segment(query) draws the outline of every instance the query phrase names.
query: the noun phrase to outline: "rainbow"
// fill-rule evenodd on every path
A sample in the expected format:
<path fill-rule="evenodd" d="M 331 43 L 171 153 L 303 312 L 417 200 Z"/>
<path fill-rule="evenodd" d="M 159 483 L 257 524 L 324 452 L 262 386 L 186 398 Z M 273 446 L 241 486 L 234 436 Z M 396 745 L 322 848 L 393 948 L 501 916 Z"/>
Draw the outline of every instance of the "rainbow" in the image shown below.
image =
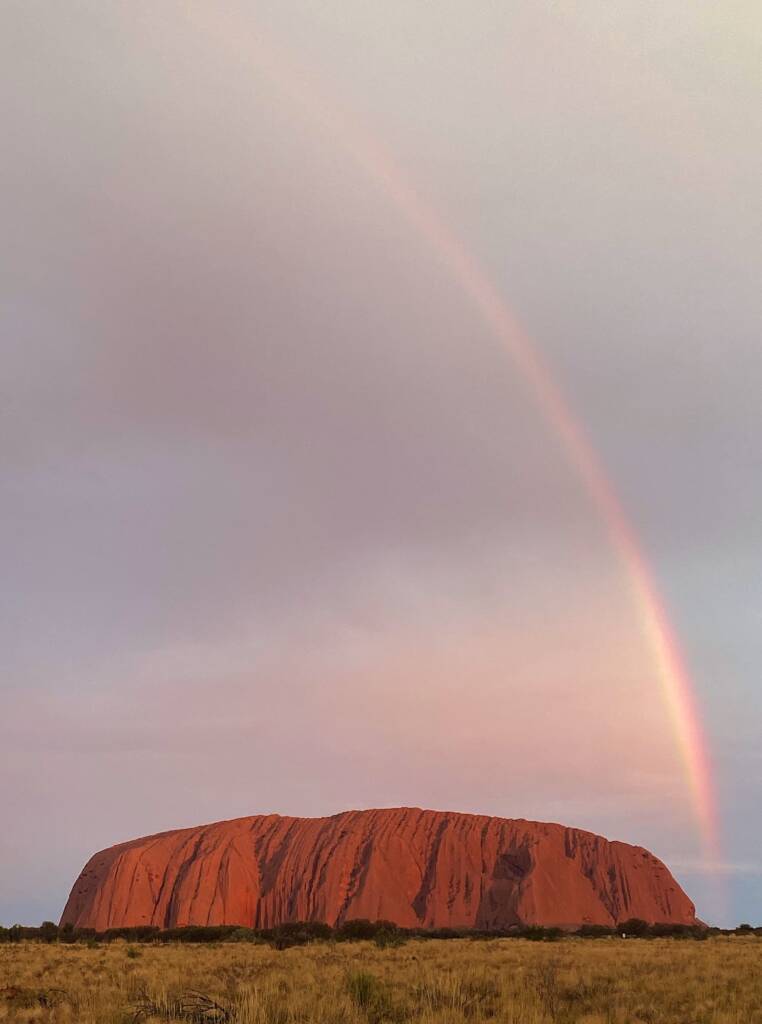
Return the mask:
<path fill-rule="evenodd" d="M 492 337 L 512 359 L 602 520 L 625 573 L 657 671 L 662 694 L 683 765 L 695 816 L 709 864 L 719 859 L 719 831 L 711 764 L 691 679 L 678 640 L 637 535 L 579 418 L 575 415 L 550 370 L 479 263 L 431 205 L 424 200 L 379 141 L 319 88 L 317 82 L 249 24 L 214 5 L 191 3 L 186 9 L 187 16 L 247 64 L 253 61 L 259 73 L 313 125 L 328 133 L 370 180 L 375 183 L 431 251 L 475 309 Z"/>

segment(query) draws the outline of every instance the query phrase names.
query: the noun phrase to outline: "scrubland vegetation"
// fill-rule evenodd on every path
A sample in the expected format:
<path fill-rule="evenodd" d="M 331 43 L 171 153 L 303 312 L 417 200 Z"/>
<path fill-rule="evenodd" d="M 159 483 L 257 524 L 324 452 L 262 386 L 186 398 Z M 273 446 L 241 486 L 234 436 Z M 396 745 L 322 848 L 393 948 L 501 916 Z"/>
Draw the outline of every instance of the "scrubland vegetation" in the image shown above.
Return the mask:
<path fill-rule="evenodd" d="M 46 942 L 110 942 L 122 939 L 133 943 L 180 942 L 203 943 L 226 941 L 264 942 L 281 949 L 316 941 L 346 941 L 373 940 L 380 946 L 399 944 L 408 940 L 521 938 L 537 941 L 555 941 L 570 933 L 556 927 L 528 926 L 513 926 L 504 930 L 480 931 L 466 928 L 408 929 L 383 920 L 351 919 L 335 927 L 319 922 L 289 922 L 270 928 L 253 928 L 236 925 L 194 925 L 163 929 L 149 925 L 111 928 L 102 932 L 87 928 L 75 929 L 70 923 L 60 927 L 49 921 L 34 927 L 17 925 L 7 928 L 0 926 L 0 944 L 28 940 Z M 730 931 L 701 925 L 651 924 L 636 918 L 631 918 L 612 927 L 586 924 L 573 934 L 582 938 L 620 937 L 705 939 L 713 935 L 752 934 L 762 937 L 762 927 L 754 929 L 745 923 Z"/>
<path fill-rule="evenodd" d="M 525 938 L 458 938 L 449 940 L 375 936 L 374 940 L 314 941 L 281 949 L 264 939 L 202 943 L 79 940 L 70 942 L 13 941 L 0 944 L 0 1021 L 60 1024 L 154 1024 L 173 1021 L 195 1024 L 405 1024 L 479 1024 L 486 1021 L 520 1024 L 755 1024 L 762 1021 L 762 940 L 750 931 L 743 934 L 711 936 L 704 941 L 682 941 L 672 938 L 565 937 L 551 941 L 530 941 Z"/>

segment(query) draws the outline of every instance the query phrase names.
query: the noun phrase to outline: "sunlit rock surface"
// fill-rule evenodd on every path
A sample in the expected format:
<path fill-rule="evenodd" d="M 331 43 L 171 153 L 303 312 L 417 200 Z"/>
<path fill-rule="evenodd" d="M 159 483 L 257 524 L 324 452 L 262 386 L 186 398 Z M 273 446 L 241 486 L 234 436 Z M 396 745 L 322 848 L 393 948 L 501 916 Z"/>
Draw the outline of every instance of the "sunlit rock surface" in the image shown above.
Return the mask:
<path fill-rule="evenodd" d="M 334 924 L 356 918 L 385 919 L 407 927 L 450 927 L 505 928 L 515 924 L 575 927 L 586 923 L 611 925 L 636 916 L 649 922 L 696 923 L 695 908 L 664 864 L 646 850 L 562 825 L 457 813 L 403 808 L 347 812 L 317 819 L 259 815 L 174 831 L 126 842 L 93 855 L 77 879 L 60 921 L 96 929 L 147 924 L 170 927 L 192 924 L 238 924 L 263 928 L 298 919 Z"/>

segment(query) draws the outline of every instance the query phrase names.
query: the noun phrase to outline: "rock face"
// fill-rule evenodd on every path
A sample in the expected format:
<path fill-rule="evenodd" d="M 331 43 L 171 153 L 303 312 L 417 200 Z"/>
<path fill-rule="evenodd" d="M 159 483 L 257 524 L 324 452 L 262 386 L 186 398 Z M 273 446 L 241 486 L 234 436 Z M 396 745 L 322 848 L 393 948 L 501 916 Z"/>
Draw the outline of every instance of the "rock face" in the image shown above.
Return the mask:
<path fill-rule="evenodd" d="M 386 919 L 407 927 L 474 927 L 484 929 L 534 924 L 575 927 L 586 923 L 612 925 L 634 916 L 650 922 L 696 923 L 695 908 L 663 863 L 644 849 L 559 825 L 454 813 L 404 808 L 347 812 L 324 818 L 304 819 L 270 815 L 247 817 L 133 840 L 93 855 L 75 883 L 60 922 L 98 929 L 146 924 L 170 927 L 191 924 L 238 924 L 262 928 L 297 919 L 335 923 L 357 918 Z"/>

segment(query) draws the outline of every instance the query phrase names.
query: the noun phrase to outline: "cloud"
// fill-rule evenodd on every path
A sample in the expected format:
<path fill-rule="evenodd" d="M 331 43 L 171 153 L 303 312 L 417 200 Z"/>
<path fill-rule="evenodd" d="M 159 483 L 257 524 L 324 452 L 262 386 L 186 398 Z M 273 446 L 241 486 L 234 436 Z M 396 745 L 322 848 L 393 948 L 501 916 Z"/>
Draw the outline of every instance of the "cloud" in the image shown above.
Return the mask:
<path fill-rule="evenodd" d="M 669 860 L 670 867 L 675 871 L 688 875 L 709 876 L 762 876 L 762 862 L 735 862 L 682 859 L 676 857 Z"/>
<path fill-rule="evenodd" d="M 16 2 L 1 11 L 6 135 L 2 220 L 10 259 L 0 298 L 4 359 L 0 414 L 3 594 L 0 598 L 1 742 L 15 756 L 0 782 L 14 831 L 13 873 L 35 889 L 50 857 L 49 828 L 67 861 L 56 884 L 94 847 L 128 834 L 263 808 L 317 813 L 352 803 L 413 802 L 552 817 L 687 850 L 694 832 L 685 788 L 636 617 L 604 532 L 510 360 L 493 345 L 470 305 L 382 193 L 245 60 L 236 61 L 174 3 L 53 7 L 41 21 Z M 747 609 L 758 606 L 760 434 L 758 133 L 746 114 L 754 109 L 753 35 L 677 1 L 657 20 L 612 4 L 565 12 L 547 4 L 470 5 L 445 0 L 433 20 L 425 4 L 257 4 L 257 17 L 380 135 L 489 271 L 553 367 L 601 452 L 673 610 L 726 766 L 731 744 L 753 757 L 759 632 Z M 728 817 L 745 782 L 728 769 Z"/>

